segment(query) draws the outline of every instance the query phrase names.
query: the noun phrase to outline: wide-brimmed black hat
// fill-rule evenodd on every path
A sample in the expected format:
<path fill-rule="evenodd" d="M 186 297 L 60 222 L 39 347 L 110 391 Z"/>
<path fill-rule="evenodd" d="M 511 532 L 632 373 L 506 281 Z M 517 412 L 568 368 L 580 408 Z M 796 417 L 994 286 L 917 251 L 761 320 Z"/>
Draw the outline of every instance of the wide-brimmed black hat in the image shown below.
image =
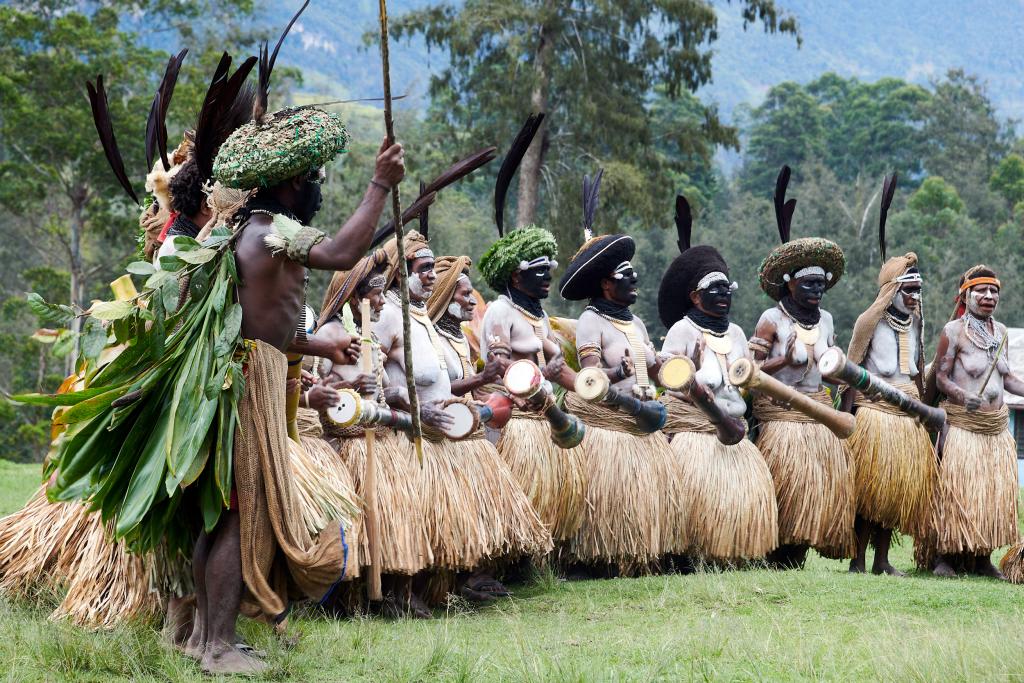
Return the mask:
<path fill-rule="evenodd" d="M 570 262 L 560 281 L 559 293 L 564 299 L 574 301 L 590 299 L 601 295 L 600 279 L 611 276 L 618 265 L 633 258 L 636 247 L 634 239 L 627 235 L 613 235 L 595 236 L 583 245 Z"/>
<path fill-rule="evenodd" d="M 840 247 L 832 241 L 822 238 L 803 238 L 789 241 L 774 248 L 764 260 L 759 269 L 759 282 L 763 291 L 776 301 L 780 300 L 786 293 L 786 279 L 801 269 L 816 266 L 822 268 L 826 273 L 827 280 L 826 289 L 831 289 L 841 279 L 845 269 L 845 257 Z"/>
<path fill-rule="evenodd" d="M 729 275 L 728 267 L 724 259 L 713 246 L 700 245 L 685 250 L 670 263 L 661 281 L 658 296 L 658 310 L 660 319 L 667 328 L 682 319 L 693 306 L 689 295 L 695 291 L 700 280 L 709 273 L 718 272 Z"/>

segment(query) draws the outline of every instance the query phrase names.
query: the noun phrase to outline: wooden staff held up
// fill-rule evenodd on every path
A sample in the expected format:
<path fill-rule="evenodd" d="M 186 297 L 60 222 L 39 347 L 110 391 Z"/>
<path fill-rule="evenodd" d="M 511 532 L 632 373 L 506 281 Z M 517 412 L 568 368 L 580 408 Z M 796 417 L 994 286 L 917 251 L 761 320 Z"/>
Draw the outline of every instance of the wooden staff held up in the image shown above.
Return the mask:
<path fill-rule="evenodd" d="M 363 494 L 365 505 L 366 530 L 368 535 L 369 563 L 368 598 L 372 601 L 379 601 L 383 600 L 381 581 L 381 554 L 379 524 L 377 505 L 375 453 L 374 453 L 376 429 L 369 425 L 365 430 L 366 449 Z M 372 323 L 369 299 L 364 298 L 361 302 L 361 356 L 362 372 L 372 376 L 375 372 L 373 357 L 374 353 L 372 336 L 370 331 Z"/>
<path fill-rule="evenodd" d="M 401 209 L 399 189 L 397 183 L 391 190 L 392 203 L 398 259 L 400 292 L 403 324 L 403 344 L 406 385 L 409 396 L 410 412 L 413 420 L 412 433 L 417 455 L 421 465 L 423 460 L 422 443 L 422 431 L 413 371 L 409 306 L 408 269 L 405 257 L 403 228 L 401 218 L 402 213 Z M 380 30 L 380 46 L 383 76 L 384 116 L 387 140 L 390 146 L 395 143 L 389 61 L 389 44 L 386 0 L 379 0 Z"/>

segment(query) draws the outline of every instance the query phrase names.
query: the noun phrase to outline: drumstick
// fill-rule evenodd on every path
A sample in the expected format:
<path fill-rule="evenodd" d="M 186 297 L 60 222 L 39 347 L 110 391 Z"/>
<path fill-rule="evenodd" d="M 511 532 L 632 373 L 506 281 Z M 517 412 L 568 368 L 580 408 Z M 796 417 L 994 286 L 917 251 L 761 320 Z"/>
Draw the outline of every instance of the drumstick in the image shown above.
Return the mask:
<path fill-rule="evenodd" d="M 372 601 L 379 601 L 383 600 L 381 581 L 381 566 L 379 524 L 377 513 L 375 456 L 374 451 L 376 433 L 374 428 L 368 427 L 365 431 L 365 442 L 366 448 L 363 495 L 365 502 L 366 531 L 368 535 L 369 563 L 368 598 Z M 370 301 L 364 298 L 361 302 L 361 359 L 362 373 L 370 375 L 374 375 L 373 358 L 373 342 L 371 334 L 371 322 Z"/>

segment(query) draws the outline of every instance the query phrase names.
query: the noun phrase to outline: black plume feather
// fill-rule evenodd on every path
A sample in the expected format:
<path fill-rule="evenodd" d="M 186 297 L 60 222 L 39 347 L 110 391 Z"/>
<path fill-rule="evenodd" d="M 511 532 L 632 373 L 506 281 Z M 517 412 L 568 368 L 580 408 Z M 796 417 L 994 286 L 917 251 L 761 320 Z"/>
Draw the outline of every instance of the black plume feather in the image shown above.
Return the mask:
<path fill-rule="evenodd" d="M 294 24 L 309 4 L 310 0 L 306 0 L 290 20 L 281 35 L 272 53 L 268 55 L 268 45 L 265 41 L 260 46 L 257 101 L 253 113 L 253 118 L 258 121 L 265 115 L 268 110 L 269 91 L 271 74 L 275 65 L 279 50 Z"/>
<path fill-rule="evenodd" d="M 109 108 L 107 96 L 104 88 L 102 75 L 97 75 L 95 88 L 91 82 L 86 83 L 95 125 L 108 162 L 115 176 L 126 193 L 138 204 L 139 200 L 127 176 L 123 160 L 119 150 L 109 114 Z"/>
<path fill-rule="evenodd" d="M 885 230 L 888 211 L 892 202 L 897 183 L 897 174 L 895 173 L 884 179 L 880 209 L 879 222 L 879 245 L 882 264 L 886 259 L 886 235 Z"/>
<path fill-rule="evenodd" d="M 428 214 L 429 214 L 428 207 L 425 207 L 419 215 L 419 232 L 426 240 L 428 237 L 429 226 L 428 223 L 429 219 Z M 426 186 L 421 180 L 419 188 L 420 196 L 425 194 Z"/>
<path fill-rule="evenodd" d="M 402 224 L 405 225 L 425 211 L 440 190 L 452 184 L 493 160 L 496 156 L 496 147 L 487 147 L 476 151 L 454 163 L 434 179 L 425 185 L 421 185 L 419 197 L 408 207 L 402 212 Z M 392 219 L 375 233 L 370 247 L 375 247 L 384 242 L 388 237 L 394 233 L 394 220 Z M 421 233 L 425 235 L 424 229 L 426 218 L 421 220 Z"/>
<path fill-rule="evenodd" d="M 251 87 L 242 88 L 256 63 L 256 57 L 250 56 L 229 79 L 228 74 L 232 60 L 226 51 L 222 56 L 205 97 L 197 119 L 195 129 L 194 158 L 203 178 L 211 178 L 213 164 L 218 150 L 230 134 L 238 127 L 248 121 L 255 95 Z"/>
<path fill-rule="evenodd" d="M 495 220 L 498 231 L 499 237 L 503 236 L 505 202 L 509 186 L 526 152 L 545 117 L 544 112 L 530 115 L 512 142 L 499 170 L 496 181 L 494 198 L 495 210 Z"/>
<path fill-rule="evenodd" d="M 593 179 L 585 175 L 583 183 L 583 223 L 586 230 L 593 231 L 599 195 L 600 184 L 603 174 L 603 169 L 599 169 Z"/>
<path fill-rule="evenodd" d="M 688 250 L 691 246 L 691 240 L 693 220 L 691 208 L 688 202 L 682 194 L 676 196 L 675 207 L 675 214 L 674 218 L 678 236 L 677 243 L 680 253 Z"/>
<path fill-rule="evenodd" d="M 789 166 L 784 164 L 777 178 L 775 192 L 773 196 L 777 225 L 781 241 L 784 243 L 789 242 L 792 213 L 795 208 L 795 200 L 787 202 L 785 198 L 786 191 L 790 180 L 791 170 Z"/>
<path fill-rule="evenodd" d="M 155 156 L 158 150 L 165 172 L 171 168 L 167 155 L 167 138 L 166 119 L 173 93 L 183 60 L 189 51 L 185 47 L 178 55 L 170 57 L 162 80 L 155 94 L 147 122 L 146 139 L 146 149 L 147 169 L 152 169 Z"/>

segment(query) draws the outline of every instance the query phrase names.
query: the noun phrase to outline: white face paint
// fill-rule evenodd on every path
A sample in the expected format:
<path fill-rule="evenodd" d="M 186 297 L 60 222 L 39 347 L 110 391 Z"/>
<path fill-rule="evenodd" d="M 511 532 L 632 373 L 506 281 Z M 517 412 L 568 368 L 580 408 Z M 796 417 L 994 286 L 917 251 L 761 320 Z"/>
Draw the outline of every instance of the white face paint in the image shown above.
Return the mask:
<path fill-rule="evenodd" d="M 411 273 L 410 274 L 408 281 L 410 297 L 418 301 L 425 301 L 429 296 L 429 290 L 424 286 L 420 277 L 415 274 Z"/>
<path fill-rule="evenodd" d="M 461 321 L 467 321 L 471 319 L 471 316 L 467 316 L 461 305 L 454 301 L 452 301 L 449 305 L 447 309 L 448 314 L 454 318 Z"/>
<path fill-rule="evenodd" d="M 988 318 L 993 314 L 999 300 L 999 288 L 994 285 L 984 284 L 972 288 L 969 290 L 966 303 L 967 307 L 971 314 L 978 318 Z"/>
<path fill-rule="evenodd" d="M 894 295 L 891 301 L 894 308 L 898 311 L 904 314 L 910 314 L 919 310 L 921 297 L 920 291 L 912 292 L 905 292 L 900 288 Z"/>

